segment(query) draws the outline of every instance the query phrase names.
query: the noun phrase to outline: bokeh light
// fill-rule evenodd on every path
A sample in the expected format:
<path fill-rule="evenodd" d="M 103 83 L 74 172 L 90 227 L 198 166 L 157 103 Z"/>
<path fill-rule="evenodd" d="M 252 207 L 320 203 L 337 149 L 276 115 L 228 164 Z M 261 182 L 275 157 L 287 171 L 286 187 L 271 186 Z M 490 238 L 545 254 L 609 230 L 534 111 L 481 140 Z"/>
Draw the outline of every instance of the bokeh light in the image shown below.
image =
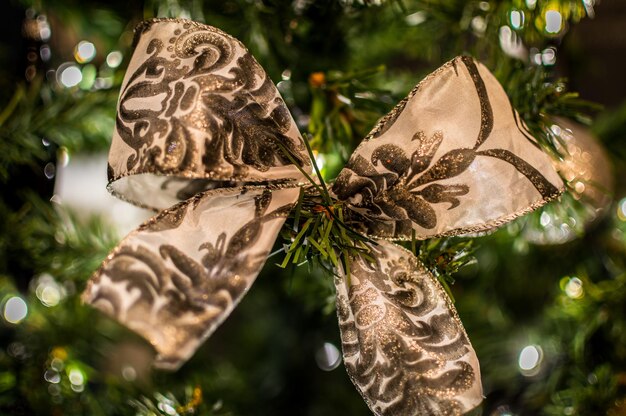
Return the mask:
<path fill-rule="evenodd" d="M 519 355 L 518 363 L 521 373 L 526 376 L 532 376 L 538 374 L 543 357 L 543 353 L 541 347 L 537 345 L 529 345 L 524 347 L 521 351 Z"/>
<path fill-rule="evenodd" d="M 626 198 L 623 198 L 618 202 L 617 207 L 617 217 L 622 221 L 626 221 Z"/>
<path fill-rule="evenodd" d="M 510 23 L 512 28 L 517 30 L 522 28 L 524 24 L 525 17 L 523 12 L 518 10 L 511 10 L 510 15 L 509 13 Z"/>
<path fill-rule="evenodd" d="M 583 4 L 585 8 L 585 10 L 588 16 L 592 18 L 595 16 L 595 12 L 594 7 L 596 3 L 596 1 L 594 0 L 583 0 Z"/>
<path fill-rule="evenodd" d="M 69 371 L 69 379 L 72 384 L 78 385 L 82 385 L 84 382 L 84 377 L 81 371 L 75 368 Z"/>
<path fill-rule="evenodd" d="M 75 48 L 74 52 L 74 56 L 77 62 L 83 64 L 81 63 L 86 63 L 91 61 L 95 57 L 96 53 L 96 49 L 94 44 L 90 42 L 86 41 L 81 41 Z"/>
<path fill-rule="evenodd" d="M 319 368 L 325 371 L 329 371 L 333 370 L 338 367 L 341 362 L 341 355 L 338 349 L 333 343 L 326 342 L 316 351 L 315 358 L 316 362 Z"/>
<path fill-rule="evenodd" d="M 111 68 L 116 68 L 122 63 L 123 57 L 122 53 L 119 51 L 112 51 L 107 55 L 106 60 L 107 65 Z"/>
<path fill-rule="evenodd" d="M 475 16 L 471 21 L 471 26 L 475 34 L 480 35 L 484 34 L 486 30 L 487 26 L 487 23 L 484 17 L 480 16 Z"/>
<path fill-rule="evenodd" d="M 545 31 L 550 34 L 558 34 L 561 30 L 563 21 L 562 16 L 560 12 L 556 10 L 547 10 L 545 14 Z"/>
<path fill-rule="evenodd" d="M 45 44 L 40 47 L 40 55 L 43 62 L 45 62 L 49 61 L 52 55 L 51 49 L 50 49 L 49 45 Z"/>
<path fill-rule="evenodd" d="M 543 65 L 550 66 L 555 64 L 556 62 L 556 49 L 553 47 L 548 47 L 542 51 L 541 57 Z"/>
<path fill-rule="evenodd" d="M 55 175 L 56 171 L 56 169 L 54 163 L 50 162 L 48 162 L 44 167 L 44 175 L 45 175 L 47 179 L 53 179 Z"/>
<path fill-rule="evenodd" d="M 575 277 L 570 277 L 567 281 L 564 287 L 564 291 L 567 296 L 573 299 L 579 299 L 583 297 L 584 293 L 583 282 L 579 278 Z"/>
<path fill-rule="evenodd" d="M 27 316 L 28 312 L 28 307 L 25 301 L 21 297 L 17 296 L 10 297 L 5 303 L 3 314 L 5 320 L 12 324 L 17 324 L 21 322 Z"/>
<path fill-rule="evenodd" d="M 134 367 L 130 366 L 131 365 L 127 365 L 122 368 L 122 377 L 126 380 L 130 382 L 134 381 L 137 377 L 137 373 Z"/>
<path fill-rule="evenodd" d="M 37 278 L 36 283 L 35 294 L 44 306 L 51 307 L 56 306 L 66 295 L 65 288 L 58 283 L 50 274 L 43 274 Z"/>
<path fill-rule="evenodd" d="M 39 30 L 39 35 L 42 41 L 47 41 L 50 39 L 51 35 L 51 29 L 49 24 L 47 20 L 47 16 L 45 15 L 41 15 L 37 16 L 37 22 Z"/>
<path fill-rule="evenodd" d="M 405 17 L 405 22 L 410 26 L 417 26 L 422 23 L 426 20 L 426 13 L 422 11 L 420 11 L 410 14 Z"/>
<path fill-rule="evenodd" d="M 67 369 L 67 373 L 69 380 L 71 384 L 71 389 L 76 392 L 82 392 L 84 389 L 84 385 L 86 381 L 86 376 L 84 372 L 76 366 L 72 366 Z"/>
<path fill-rule="evenodd" d="M 315 162 L 317 166 L 321 173 L 323 171 L 326 161 L 326 159 L 323 154 L 314 151 Z"/>
<path fill-rule="evenodd" d="M 44 378 L 47 382 L 55 384 L 59 383 L 61 381 L 61 377 L 59 373 L 55 370 L 49 369 L 44 374 Z"/>
<path fill-rule="evenodd" d="M 75 65 L 66 65 L 63 69 L 59 68 L 60 77 L 59 80 L 62 85 L 68 88 L 74 87 L 79 84 L 82 80 L 82 73 L 79 67 Z"/>
<path fill-rule="evenodd" d="M 488 416 L 515 416 L 515 415 L 511 410 L 509 406 L 505 405 L 500 405 Z"/>
<path fill-rule="evenodd" d="M 542 213 L 540 217 L 540 225 L 544 227 L 548 226 L 550 224 L 552 220 L 550 216 L 547 212 L 542 212 Z"/>

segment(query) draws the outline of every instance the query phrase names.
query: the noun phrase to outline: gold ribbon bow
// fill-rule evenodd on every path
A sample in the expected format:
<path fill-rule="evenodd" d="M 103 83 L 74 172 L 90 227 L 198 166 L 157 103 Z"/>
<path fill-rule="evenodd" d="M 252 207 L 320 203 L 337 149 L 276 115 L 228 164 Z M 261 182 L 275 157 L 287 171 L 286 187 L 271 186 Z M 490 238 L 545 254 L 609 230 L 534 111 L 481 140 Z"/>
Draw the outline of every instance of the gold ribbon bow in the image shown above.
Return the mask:
<path fill-rule="evenodd" d="M 109 191 L 125 200 L 160 212 L 129 235 L 111 253 L 91 279 L 83 299 L 147 338 L 158 352 L 157 366 L 173 369 L 179 367 L 226 318 L 252 285 L 289 213 L 293 209 L 312 167 L 303 139 L 271 79 L 239 41 L 215 28 L 186 20 L 161 19 L 144 22 L 136 29 L 135 50 L 122 86 L 108 167 Z M 483 399 L 477 358 L 452 303 L 438 282 L 413 254 L 388 240 L 422 239 L 475 232 L 496 227 L 546 203 L 560 194 L 563 186 L 551 163 L 525 127 L 498 82 L 484 66 L 465 56 L 448 62 L 417 85 L 364 139 L 330 189 L 336 202 L 345 207 L 355 228 L 370 238 L 368 258 L 351 254 L 349 276 L 340 266 L 335 280 L 344 362 L 351 379 L 373 412 L 380 415 L 457 415 L 476 407 Z"/>

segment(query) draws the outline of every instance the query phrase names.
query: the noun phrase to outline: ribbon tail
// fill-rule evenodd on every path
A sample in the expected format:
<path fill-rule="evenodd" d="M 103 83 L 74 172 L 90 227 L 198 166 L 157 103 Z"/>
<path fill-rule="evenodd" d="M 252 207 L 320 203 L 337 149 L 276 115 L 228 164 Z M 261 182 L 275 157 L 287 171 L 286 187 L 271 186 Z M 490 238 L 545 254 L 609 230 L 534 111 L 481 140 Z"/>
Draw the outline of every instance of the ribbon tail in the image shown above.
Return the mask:
<path fill-rule="evenodd" d="M 299 188 L 271 190 L 258 188 L 244 192 L 240 189 L 210 191 L 199 194 L 155 216 L 125 238 L 113 251 L 91 279 L 83 296 L 83 300 L 104 312 L 144 337 L 152 344 L 158 353 L 155 366 L 171 370 L 180 367 L 229 315 L 251 286 L 263 265 L 280 229 L 298 197 Z"/>
<path fill-rule="evenodd" d="M 370 253 L 375 259 L 374 264 L 359 257 L 351 258 L 349 279 L 341 270 L 335 281 L 337 292 L 337 311 L 340 328 L 344 361 L 349 376 L 373 412 L 378 415 L 460 415 L 478 406 L 483 399 L 478 360 L 452 303 L 437 280 L 412 253 L 390 242 L 379 240 Z"/>

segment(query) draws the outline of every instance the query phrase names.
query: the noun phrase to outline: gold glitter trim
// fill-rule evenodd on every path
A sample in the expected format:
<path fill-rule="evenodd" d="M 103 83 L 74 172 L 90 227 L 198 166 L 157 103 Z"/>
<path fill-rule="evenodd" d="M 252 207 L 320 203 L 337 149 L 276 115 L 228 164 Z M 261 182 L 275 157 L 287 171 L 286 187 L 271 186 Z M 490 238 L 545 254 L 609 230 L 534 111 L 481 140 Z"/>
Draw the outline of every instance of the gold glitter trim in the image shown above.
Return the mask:
<path fill-rule="evenodd" d="M 145 32 L 150 30 L 154 24 L 163 23 L 177 23 L 190 26 L 187 27 L 194 27 L 207 30 L 229 38 L 234 40 L 245 49 L 246 52 L 250 52 L 241 41 L 229 34 L 213 26 L 204 23 L 182 18 L 170 18 L 156 17 L 139 22 L 133 30 L 134 35 L 133 48 L 137 44 L 139 37 Z"/>

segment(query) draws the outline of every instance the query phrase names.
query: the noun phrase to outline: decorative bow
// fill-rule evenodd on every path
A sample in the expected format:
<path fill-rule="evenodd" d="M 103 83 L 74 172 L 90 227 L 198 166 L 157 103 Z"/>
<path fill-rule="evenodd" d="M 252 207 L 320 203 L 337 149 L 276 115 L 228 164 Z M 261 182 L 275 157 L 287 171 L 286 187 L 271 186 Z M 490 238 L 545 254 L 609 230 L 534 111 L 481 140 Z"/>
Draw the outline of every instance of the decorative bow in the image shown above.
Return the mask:
<path fill-rule="evenodd" d="M 176 370 L 229 315 L 257 277 L 277 236 L 307 183 L 312 165 L 305 143 L 277 90 L 260 65 L 239 41 L 215 28 L 186 20 L 158 19 L 141 23 L 136 30 L 136 48 L 122 86 L 108 167 L 109 191 L 129 202 L 161 211 L 120 242 L 90 281 L 83 298 L 148 339 L 158 353 L 157 366 Z M 457 415 L 476 407 L 483 400 L 478 360 L 452 304 L 435 277 L 410 252 L 387 240 L 423 239 L 481 231 L 496 227 L 546 203 L 560 194 L 563 186 L 551 163 L 525 127 L 498 82 L 484 66 L 465 56 L 449 61 L 417 85 L 365 138 L 329 190 L 334 202 L 345 208 L 345 223 L 366 237 L 363 255 L 355 250 L 338 263 L 335 285 L 344 362 L 351 379 L 373 412 L 380 415 Z"/>

